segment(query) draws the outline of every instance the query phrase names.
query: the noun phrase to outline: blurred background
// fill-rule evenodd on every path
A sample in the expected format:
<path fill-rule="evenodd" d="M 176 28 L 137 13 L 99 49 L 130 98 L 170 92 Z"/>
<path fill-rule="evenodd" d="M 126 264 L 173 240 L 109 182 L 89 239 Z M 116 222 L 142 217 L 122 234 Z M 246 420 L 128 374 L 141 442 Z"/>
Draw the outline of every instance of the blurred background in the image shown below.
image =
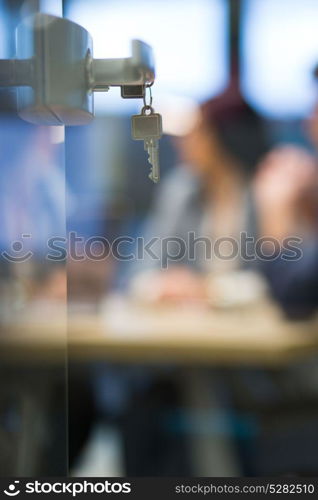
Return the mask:
<path fill-rule="evenodd" d="M 94 58 L 129 57 L 130 39 L 142 39 L 154 48 L 157 78 L 152 88 L 154 110 L 162 114 L 164 134 L 160 142 L 161 183 L 155 186 L 148 178 L 149 166 L 143 144 L 131 139 L 130 118 L 142 110 L 142 100 L 121 98 L 119 87 L 95 94 L 95 119 L 88 125 L 77 127 L 42 127 L 26 124 L 16 117 L 14 90 L 0 89 L 1 228 L 0 305 L 1 340 L 0 435 L 2 475 L 46 475 L 143 476 L 318 475 L 317 320 L 318 235 L 317 157 L 318 133 L 317 92 L 318 36 L 316 25 L 318 6 L 316 0 L 82 0 L 42 1 L 0 0 L 0 58 L 14 58 L 14 29 L 24 15 L 38 11 L 66 17 L 87 29 L 94 40 Z M 241 231 L 253 237 L 276 239 L 265 242 L 264 252 L 253 259 L 201 256 L 175 262 L 173 249 L 168 267 L 166 250 L 156 262 L 119 259 L 106 250 L 123 236 L 121 250 L 125 256 L 133 250 L 127 238 L 186 238 L 190 231 L 198 238 L 239 238 Z M 108 354 L 95 326 L 112 332 L 115 347 L 124 342 L 127 355 Z M 297 238 L 298 258 L 282 258 L 287 238 Z M 219 341 L 213 344 L 213 335 L 228 342 L 224 356 L 213 355 Z M 59 237 L 53 259 L 47 260 L 47 241 Z M 299 345 L 299 356 L 286 362 L 282 345 L 288 352 Z M 79 237 L 76 257 L 70 251 L 70 232 Z M 150 351 L 151 337 L 163 352 Z M 93 258 L 84 250 L 93 237 L 97 240 L 90 247 Z M 146 355 L 138 346 L 141 337 L 147 347 Z M 169 337 L 175 338 L 175 347 L 169 347 Z M 187 355 L 174 354 L 188 347 Z M 71 329 L 74 322 L 82 336 Z M 211 350 L 211 362 L 203 353 Z M 21 264 L 17 259 L 31 253 Z M 197 348 L 196 359 L 188 353 Z"/>

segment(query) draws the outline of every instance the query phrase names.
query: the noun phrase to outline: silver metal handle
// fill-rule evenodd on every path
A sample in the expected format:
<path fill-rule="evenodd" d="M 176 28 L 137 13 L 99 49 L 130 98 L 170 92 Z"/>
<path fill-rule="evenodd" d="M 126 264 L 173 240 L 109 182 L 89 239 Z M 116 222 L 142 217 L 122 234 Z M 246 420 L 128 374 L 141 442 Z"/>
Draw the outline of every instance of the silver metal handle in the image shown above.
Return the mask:
<path fill-rule="evenodd" d="M 134 85 L 140 85 L 154 82 L 155 74 L 152 50 L 150 46 L 143 42 L 138 40 L 132 40 L 132 56 L 128 58 L 110 59 L 92 59 L 91 67 L 93 90 L 111 86 Z"/>

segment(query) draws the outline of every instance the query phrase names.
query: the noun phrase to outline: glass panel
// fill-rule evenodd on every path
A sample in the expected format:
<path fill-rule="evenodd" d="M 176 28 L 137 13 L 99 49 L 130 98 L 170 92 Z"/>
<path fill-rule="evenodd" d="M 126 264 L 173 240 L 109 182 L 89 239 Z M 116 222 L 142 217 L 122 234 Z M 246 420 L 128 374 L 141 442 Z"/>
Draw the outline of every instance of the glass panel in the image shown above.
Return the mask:
<path fill-rule="evenodd" d="M 64 161 L 64 127 L 33 126 L 17 117 L 14 89 L 1 88 L 0 94 L 0 319 L 0 475 L 7 476 L 65 475 L 67 471 L 66 380 L 66 289 L 65 255 L 53 249 L 55 242 L 59 240 L 59 246 L 65 243 L 65 184 Z M 1 31 L 1 58 L 14 58 L 14 29 L 24 11 L 22 2 L 4 2 L 0 2 L 0 18 L 6 20 Z"/>
<path fill-rule="evenodd" d="M 243 66 L 242 85 L 247 98 L 262 113 L 275 118 L 288 118 L 304 116 L 310 111 L 316 98 L 316 86 L 311 74 L 317 63 L 317 50 L 318 36 L 317 27 L 318 3 L 314 0 L 304 0 L 300 2 L 296 0 L 245 0 L 243 7 L 243 36 L 242 40 L 243 56 Z"/>

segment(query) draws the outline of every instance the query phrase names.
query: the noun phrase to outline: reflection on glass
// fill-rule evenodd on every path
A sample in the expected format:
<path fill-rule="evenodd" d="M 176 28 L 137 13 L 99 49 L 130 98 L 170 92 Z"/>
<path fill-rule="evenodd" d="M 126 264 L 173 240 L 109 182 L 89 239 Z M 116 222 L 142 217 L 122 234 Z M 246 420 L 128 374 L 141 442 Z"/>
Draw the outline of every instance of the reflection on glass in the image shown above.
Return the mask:
<path fill-rule="evenodd" d="M 0 257 L 0 374 L 2 382 L 0 388 L 0 475 L 42 475 L 64 474 L 66 470 L 65 352 L 66 346 L 66 278 L 64 261 L 53 259 L 55 255 L 51 248 L 56 238 L 65 240 L 65 190 L 63 157 L 64 153 L 64 144 L 58 141 L 56 129 L 48 127 L 36 127 L 11 116 L 1 115 L 0 120 Z"/>

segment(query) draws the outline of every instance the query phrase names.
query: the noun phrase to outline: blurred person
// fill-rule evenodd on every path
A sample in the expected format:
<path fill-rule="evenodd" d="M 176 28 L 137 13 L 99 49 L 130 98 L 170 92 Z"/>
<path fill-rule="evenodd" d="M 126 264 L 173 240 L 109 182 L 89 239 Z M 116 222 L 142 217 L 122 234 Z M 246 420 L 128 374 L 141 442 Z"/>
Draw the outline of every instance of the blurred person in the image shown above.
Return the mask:
<path fill-rule="evenodd" d="M 11 271 L 12 280 L 19 281 L 25 286 L 25 299 L 33 299 L 37 296 L 43 298 L 46 293 L 49 301 L 53 300 L 65 303 L 66 298 L 65 273 L 65 265 L 63 273 L 61 262 L 48 261 L 45 256 L 49 253 L 48 240 L 53 237 L 65 237 L 65 187 L 64 172 L 59 167 L 56 156 L 56 146 L 52 145 L 51 129 L 47 127 L 36 127 L 15 118 L 7 117 L 1 122 L 0 155 L 0 162 L 3 174 L 0 183 L 0 223 L 1 227 L 0 244 L 3 260 L 7 254 L 6 260 Z M 19 251 L 15 251 L 15 245 L 19 245 Z M 31 257 L 24 260 L 23 255 Z M 41 291 L 37 288 L 43 284 Z"/>
<path fill-rule="evenodd" d="M 237 82 L 234 78 L 227 90 L 217 97 L 207 101 L 200 106 L 198 119 L 190 132 L 176 142 L 182 162 L 166 177 L 159 188 L 152 212 L 147 220 L 143 233 L 145 244 L 157 237 L 157 241 L 150 249 L 161 258 L 157 260 L 149 256 L 132 266 L 130 286 L 132 294 L 143 300 L 151 300 L 155 302 L 170 301 L 200 301 L 216 304 L 231 301 L 231 293 L 242 284 L 242 273 L 234 272 L 242 267 L 239 248 L 240 242 L 240 233 L 244 231 L 253 235 L 256 230 L 249 188 L 249 183 L 255 167 L 267 150 L 267 144 L 262 120 L 241 96 Z M 202 238 L 208 238 L 211 243 L 220 241 L 219 249 L 225 256 L 208 255 Z M 176 239 L 184 240 L 187 246 L 186 251 L 180 259 L 169 258 L 169 254 L 176 255 L 180 248 Z M 245 287 L 246 290 L 253 289 L 252 294 L 257 294 L 256 290 L 259 286 L 255 277 L 250 274 L 250 286 Z M 171 240 L 169 248 L 162 252 L 160 246 L 166 238 Z M 231 243 L 230 238 L 237 242 L 237 248 Z M 188 241 L 190 232 L 193 236 L 192 242 Z M 191 253 L 195 258 L 188 258 Z"/>
<path fill-rule="evenodd" d="M 59 163 L 60 146 L 53 143 L 51 127 L 37 127 L 14 117 L 3 115 L 0 122 L 0 162 L 2 175 L 0 181 L 0 304 L 0 322 L 16 321 L 22 314 L 24 319 L 34 317 L 35 313 L 43 318 L 52 310 L 64 313 L 66 302 L 66 276 L 64 259 L 56 260 L 46 258 L 49 252 L 48 240 L 53 237 L 65 237 L 65 186 L 64 173 Z"/>
<path fill-rule="evenodd" d="M 263 261 L 260 266 L 269 283 L 272 295 L 282 307 L 288 318 L 300 319 L 310 317 L 318 309 L 318 169 L 317 156 L 297 147 L 290 145 L 286 145 L 277 148 L 268 154 L 261 163 L 254 184 L 254 196 L 258 214 L 260 235 L 275 238 L 279 243 L 279 248 L 270 260 Z M 301 238 L 301 258 L 287 260 L 282 257 L 280 250 L 285 238 Z M 311 115 L 307 121 L 307 132 L 314 146 L 318 151 L 318 101 Z M 318 75 L 316 70 L 316 79 Z"/>
<path fill-rule="evenodd" d="M 30 235 L 28 245 L 25 241 L 25 245 L 37 254 L 42 257 L 47 251 L 47 240 L 53 236 L 65 236 L 65 186 L 64 173 L 57 164 L 51 140 L 51 133 L 49 127 L 37 127 L 12 118 L 3 121 L 1 125 L 0 154 L 0 159 L 3 175 L 0 183 L 1 201 L 1 249 L 10 249 L 10 245 L 24 234 Z"/>

